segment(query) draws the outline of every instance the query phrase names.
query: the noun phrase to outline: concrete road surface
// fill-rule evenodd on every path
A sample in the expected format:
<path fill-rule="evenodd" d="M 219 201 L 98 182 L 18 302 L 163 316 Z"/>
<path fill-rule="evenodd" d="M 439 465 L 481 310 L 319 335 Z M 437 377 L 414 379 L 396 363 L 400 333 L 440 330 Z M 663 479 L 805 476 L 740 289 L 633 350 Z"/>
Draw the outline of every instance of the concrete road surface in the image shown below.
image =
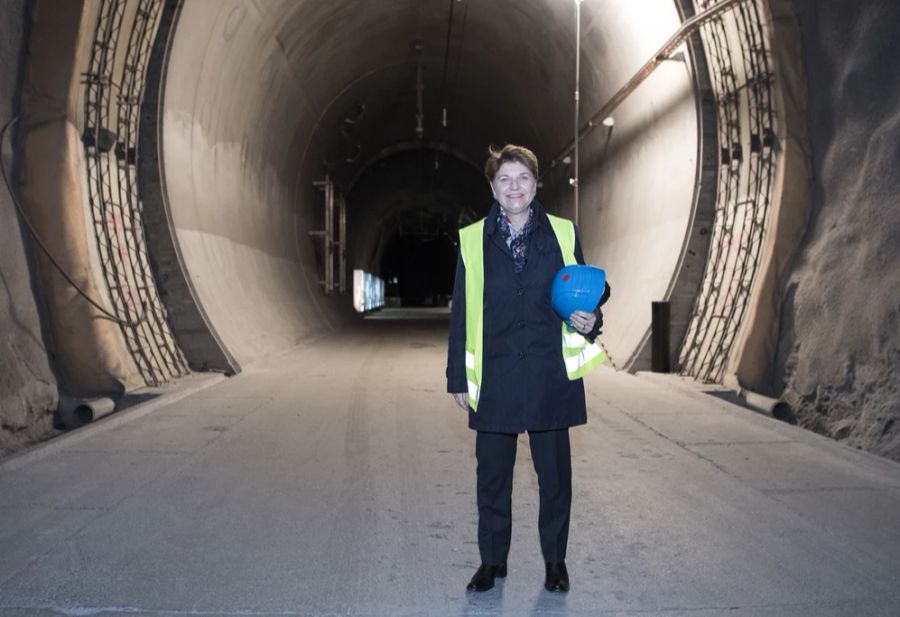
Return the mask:
<path fill-rule="evenodd" d="M 522 436 L 514 492 L 514 528 L 508 578 L 487 594 L 468 594 L 464 587 L 479 562 L 476 541 L 474 435 L 444 389 L 446 321 L 371 321 L 364 329 L 328 336 L 185 398 L 145 413 L 135 407 L 0 466 L 0 616 L 99 615 L 405 616 L 530 615 L 893 617 L 900 615 L 900 466 L 665 381 L 600 369 L 587 378 L 589 424 L 572 431 L 575 494 L 568 561 L 573 591 L 554 595 L 542 590 L 543 570 L 537 535 L 537 481 Z"/>

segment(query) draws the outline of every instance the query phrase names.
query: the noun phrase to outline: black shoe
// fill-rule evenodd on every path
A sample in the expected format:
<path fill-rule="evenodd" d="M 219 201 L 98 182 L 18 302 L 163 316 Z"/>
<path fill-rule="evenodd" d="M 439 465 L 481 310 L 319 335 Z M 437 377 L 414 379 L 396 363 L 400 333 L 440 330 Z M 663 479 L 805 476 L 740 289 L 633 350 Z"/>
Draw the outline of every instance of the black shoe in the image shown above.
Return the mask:
<path fill-rule="evenodd" d="M 546 562 L 546 574 L 544 586 L 547 591 L 556 592 L 568 592 L 570 587 L 567 569 L 564 561 L 558 562 Z"/>
<path fill-rule="evenodd" d="M 469 591 L 481 592 L 489 590 L 494 587 L 495 582 L 495 578 L 504 578 L 507 574 L 507 565 L 504 563 L 496 566 L 492 565 L 482 564 L 478 569 L 468 584 L 466 589 Z"/>

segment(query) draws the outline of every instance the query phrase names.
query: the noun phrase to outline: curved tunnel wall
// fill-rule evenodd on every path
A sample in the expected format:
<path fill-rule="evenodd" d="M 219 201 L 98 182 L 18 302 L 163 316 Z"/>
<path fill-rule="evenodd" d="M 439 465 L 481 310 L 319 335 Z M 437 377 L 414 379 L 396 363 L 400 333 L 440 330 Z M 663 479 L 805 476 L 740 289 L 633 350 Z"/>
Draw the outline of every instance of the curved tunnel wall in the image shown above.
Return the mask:
<path fill-rule="evenodd" d="M 295 78 L 275 36 L 278 20 L 264 20 L 255 5 L 241 2 L 221 3 L 185 2 L 168 63 L 163 112 L 163 151 L 168 197 L 181 252 L 198 296 L 213 324 L 231 353 L 243 362 L 289 346 L 332 325 L 334 308 L 319 293 L 315 263 L 305 233 L 316 196 L 311 189 L 296 195 L 294 186 L 302 151 L 298 137 L 315 121 L 315 107 Z"/>
<path fill-rule="evenodd" d="M 328 173 L 345 188 L 364 162 L 385 149 L 415 137 L 417 69 L 422 65 L 424 136 L 481 164 L 488 143 L 518 142 L 531 146 L 544 163 L 571 138 L 574 59 L 574 11 L 568 3 L 533 1 L 508 4 L 459 2 L 447 51 L 447 5 L 410 2 L 386 3 L 201 2 L 189 0 L 183 3 L 168 62 L 163 109 L 163 157 L 169 204 L 185 264 L 201 301 L 225 345 L 242 363 L 276 351 L 349 317 L 349 298 L 324 298 L 317 286 L 318 270 L 308 233 L 314 227 L 321 198 L 311 183 Z M 594 135 L 583 147 L 581 229 L 587 259 L 606 268 L 616 292 L 608 310 L 607 344 L 614 358 L 628 358 L 642 342 L 650 323 L 650 301 L 662 298 L 675 272 L 691 214 L 697 150 L 697 122 L 688 64 L 674 61 L 654 74 L 617 112 L 613 135 Z M 681 23 L 673 2 L 658 0 L 650 7 L 627 2 L 584 3 L 582 29 L 582 106 L 585 116 L 614 93 Z M 550 211 L 571 217 L 571 196 L 566 169 L 547 172 L 540 195 Z M 379 220 L 384 212 L 354 212 L 352 199 L 349 214 L 350 246 L 361 245 L 360 236 L 378 232 L 364 221 Z M 367 117 L 349 135 L 356 159 L 350 164 L 344 119 L 362 101 Z M 366 256 L 350 254 L 350 267 L 361 267 Z M 440 125 L 442 106 L 448 107 L 449 126 Z M 391 207 L 368 201 L 359 208 Z"/>

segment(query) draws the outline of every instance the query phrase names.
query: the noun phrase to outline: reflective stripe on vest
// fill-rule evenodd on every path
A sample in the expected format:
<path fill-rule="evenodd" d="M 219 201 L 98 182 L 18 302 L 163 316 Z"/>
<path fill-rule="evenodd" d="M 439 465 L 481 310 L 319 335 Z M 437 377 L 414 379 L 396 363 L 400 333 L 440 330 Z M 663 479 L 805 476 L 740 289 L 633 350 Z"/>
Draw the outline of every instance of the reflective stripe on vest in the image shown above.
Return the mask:
<path fill-rule="evenodd" d="M 476 412 L 481 390 L 483 347 L 483 303 L 484 281 L 483 246 L 484 219 L 460 230 L 460 251 L 465 268 L 466 324 L 465 358 L 469 404 Z M 592 343 L 561 320 L 562 354 L 568 378 L 572 380 L 580 378 L 607 358 L 597 343 Z M 572 265 L 577 263 L 574 255 L 575 241 L 574 225 L 568 220 L 548 215 L 563 257 L 564 265 Z"/>

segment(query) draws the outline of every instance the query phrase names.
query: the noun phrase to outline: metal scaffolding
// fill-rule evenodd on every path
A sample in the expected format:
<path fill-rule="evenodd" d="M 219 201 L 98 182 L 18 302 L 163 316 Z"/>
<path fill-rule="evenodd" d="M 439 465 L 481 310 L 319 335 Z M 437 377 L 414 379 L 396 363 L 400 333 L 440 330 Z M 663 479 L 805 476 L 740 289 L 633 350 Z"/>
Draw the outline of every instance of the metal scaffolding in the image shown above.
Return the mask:
<path fill-rule="evenodd" d="M 163 0 L 101 0 L 88 69 L 84 74 L 84 144 L 89 200 L 95 237 L 109 297 L 129 351 L 147 385 L 157 385 L 190 372 L 171 332 L 148 259 L 137 178 L 137 149 L 139 118 L 144 88 L 146 67 L 160 15 Z"/>
<path fill-rule="evenodd" d="M 716 208 L 703 282 L 695 304 L 679 358 L 680 371 L 706 382 L 721 382 L 733 345 L 746 313 L 767 229 L 776 159 L 775 144 L 775 117 L 772 88 L 774 77 L 765 38 L 759 0 L 753 0 L 742 4 L 702 27 L 701 34 L 709 62 L 710 75 L 717 101 L 720 154 L 720 169 Z M 716 4 L 715 0 L 695 1 L 699 11 Z M 739 59 L 733 52 L 739 50 Z"/>
<path fill-rule="evenodd" d="M 321 252 L 316 254 L 320 256 L 323 272 L 323 277 L 320 281 L 324 292 L 329 296 L 336 292 L 342 295 L 347 292 L 346 260 L 347 228 L 346 200 L 330 177 L 326 175 L 322 181 L 314 181 L 313 185 L 322 191 L 324 198 L 324 229 L 308 231 L 309 235 L 315 239 L 321 238 Z M 335 277 L 335 257 L 338 261 L 338 271 Z M 337 239 L 335 239 L 335 221 L 337 217 Z"/>

